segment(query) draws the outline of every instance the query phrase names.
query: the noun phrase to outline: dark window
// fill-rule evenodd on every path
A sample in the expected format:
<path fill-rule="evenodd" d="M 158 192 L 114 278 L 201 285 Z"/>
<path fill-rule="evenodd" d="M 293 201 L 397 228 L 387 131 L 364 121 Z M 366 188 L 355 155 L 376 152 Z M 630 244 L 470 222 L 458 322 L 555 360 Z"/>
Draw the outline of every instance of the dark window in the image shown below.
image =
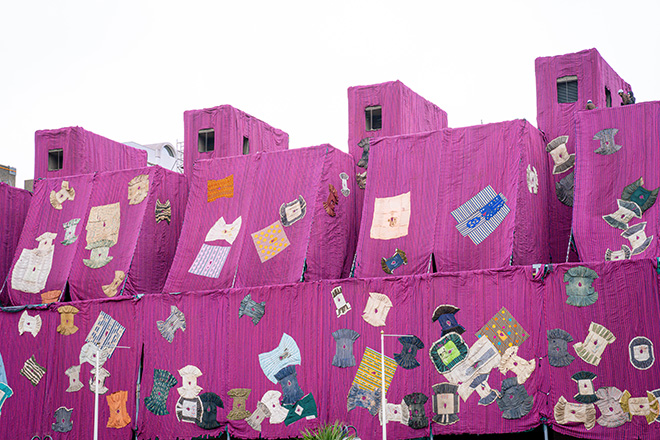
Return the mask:
<path fill-rule="evenodd" d="M 382 129 L 382 109 L 380 105 L 376 106 L 370 106 L 365 108 L 366 128 L 367 131 L 374 131 Z"/>
<path fill-rule="evenodd" d="M 568 103 L 577 102 L 578 98 L 578 85 L 577 76 L 565 76 L 557 79 L 557 91 L 558 103 Z"/>
<path fill-rule="evenodd" d="M 612 99 L 610 90 L 606 87 L 605 87 L 606 105 L 606 107 L 612 107 Z"/>
<path fill-rule="evenodd" d="M 198 132 L 198 152 L 210 152 L 214 150 L 214 129 L 203 129 Z"/>
<path fill-rule="evenodd" d="M 63 149 L 56 149 L 54 150 L 48 150 L 48 170 L 51 171 L 61 170 L 63 167 Z"/>
<path fill-rule="evenodd" d="M 250 153 L 249 146 L 249 140 L 248 138 L 244 136 L 243 139 L 243 155 L 246 155 Z"/>

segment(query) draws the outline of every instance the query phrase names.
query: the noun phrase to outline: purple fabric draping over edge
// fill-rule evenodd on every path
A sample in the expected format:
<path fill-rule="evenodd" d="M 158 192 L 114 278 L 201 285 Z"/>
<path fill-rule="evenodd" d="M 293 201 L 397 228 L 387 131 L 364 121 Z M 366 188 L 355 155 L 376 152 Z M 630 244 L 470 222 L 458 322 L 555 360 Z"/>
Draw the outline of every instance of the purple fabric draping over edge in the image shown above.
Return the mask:
<path fill-rule="evenodd" d="M 28 211 L 32 195 L 29 191 L 13 187 L 5 183 L 0 183 L 0 283 L 3 287 L 12 262 L 13 256 L 18 244 Z M 0 303 L 7 304 L 9 299 L 3 288 L 3 292 L 0 296 Z"/>
<path fill-rule="evenodd" d="M 432 253 L 438 271 L 470 270 L 509 265 L 513 257 L 513 264 L 520 265 L 549 261 L 548 243 L 548 226 L 544 215 L 548 199 L 547 173 L 543 164 L 543 147 L 540 133 L 523 119 L 507 122 L 410 135 L 383 138 L 372 141 L 364 209 L 356 255 L 355 277 L 372 277 L 387 276 L 381 266 L 381 258 L 390 258 L 398 248 L 406 253 L 409 263 L 395 270 L 395 275 L 420 274 L 429 272 Z M 456 228 L 457 222 L 450 213 L 489 185 L 498 194 L 503 194 L 511 211 L 489 237 L 477 246 L 468 237 L 463 237 Z M 411 192 L 410 223 L 407 236 L 387 240 L 370 238 L 370 232 L 374 216 L 374 199 L 401 195 Z M 527 165 L 537 170 L 539 183 L 537 193 L 532 193 L 527 186 Z"/>
<path fill-rule="evenodd" d="M 555 271 L 546 280 L 544 313 L 547 329 L 561 328 L 569 333 L 574 340 L 568 344 L 568 352 L 575 358 L 569 366 L 559 368 L 550 366 L 544 361 L 546 382 L 544 391 L 549 391 L 548 417 L 552 422 L 555 431 L 576 437 L 601 439 L 626 440 L 660 438 L 660 423 L 647 424 L 645 417 L 636 416 L 618 428 L 607 428 L 597 424 L 589 431 L 582 424 L 559 425 L 553 417 L 553 407 L 562 394 L 568 402 L 575 402 L 574 396 L 578 390 L 577 384 L 570 376 L 580 371 L 590 371 L 598 376 L 593 380 L 594 390 L 603 387 L 616 387 L 621 391 L 628 390 L 632 397 L 646 397 L 646 392 L 660 389 L 660 364 L 657 359 L 660 336 L 658 321 L 660 310 L 658 291 L 658 277 L 654 260 L 647 260 L 597 263 L 589 263 L 584 266 L 595 271 L 598 277 L 592 284 L 598 294 L 598 299 L 594 304 L 584 307 L 575 307 L 566 303 L 567 298 L 564 274 L 576 264 L 555 266 Z M 588 364 L 576 355 L 573 345 L 577 342 L 584 342 L 591 322 L 602 325 L 614 334 L 616 340 L 606 347 L 598 366 Z M 653 353 L 656 358 L 655 362 L 649 369 L 643 370 L 636 369 L 629 360 L 629 342 L 636 336 L 644 336 L 654 343 Z M 597 409 L 597 417 L 602 415 Z"/>
<path fill-rule="evenodd" d="M 575 200 L 573 220 L 573 232 L 581 261 L 602 261 L 605 257 L 606 250 L 619 251 L 624 245 L 633 248 L 628 239 L 621 236 L 624 230 L 612 227 L 602 218 L 618 210 L 617 199 L 621 199 L 624 188 L 642 177 L 645 189 L 654 190 L 660 186 L 660 102 L 648 102 L 622 107 L 579 112 L 577 130 L 579 164 L 576 173 Z M 654 237 L 646 250 L 630 258 L 647 258 L 659 255 L 660 200 L 653 205 L 641 214 L 641 218 L 634 217 L 627 223 L 630 227 L 642 222 L 647 223 L 644 231 L 647 237 Z M 601 145 L 600 141 L 592 139 L 599 131 L 612 128 L 619 130 L 613 139 L 621 148 L 612 154 L 604 155 L 594 153 Z"/>
<path fill-rule="evenodd" d="M 570 154 L 575 153 L 577 140 L 575 127 L 578 111 L 584 109 L 589 98 L 598 107 L 602 108 L 606 107 L 605 88 L 610 89 L 613 106 L 619 106 L 621 99 L 616 93 L 620 89 L 630 91 L 630 85 L 621 79 L 611 67 L 605 62 L 595 48 L 574 53 L 552 57 L 538 57 L 535 62 L 537 98 L 537 126 L 545 134 L 547 142 L 564 135 L 570 136 L 566 145 Z M 565 262 L 566 258 L 571 228 L 572 209 L 559 201 L 556 196 L 549 199 L 550 234 L 550 246 L 553 262 Z M 578 77 L 578 101 L 573 103 L 558 103 L 557 92 L 557 79 L 571 74 Z M 554 192 L 554 184 L 575 170 L 552 176 L 554 163 L 548 153 L 547 158 L 547 170 L 551 177 L 551 187 Z M 576 261 L 576 255 L 572 255 L 571 260 Z M 575 157 L 579 161 L 579 156 Z"/>
<path fill-rule="evenodd" d="M 89 382 L 92 377 L 91 371 L 93 367 L 87 363 L 82 364 L 79 378 L 84 387 L 76 392 L 65 392 L 69 385 L 69 377 L 64 373 L 69 367 L 80 365 L 79 355 L 86 338 L 102 310 L 126 328 L 119 342 L 120 346 L 130 348 L 117 348 L 103 366 L 110 374 L 103 384 L 108 388 L 107 393 L 99 396 L 99 427 L 100 439 L 131 439 L 136 420 L 135 397 L 138 374 L 140 321 L 136 319 L 137 310 L 132 300 L 121 300 L 109 299 L 102 301 L 74 302 L 66 304 L 76 307 L 79 311 L 74 317 L 74 324 L 79 330 L 71 335 L 63 335 L 55 331 L 62 321 L 55 305 L 27 309 L 30 316 L 41 316 L 42 326 L 36 337 L 27 332 L 19 336 L 18 325 L 22 312 L 0 314 L 5 335 L 0 341 L 0 352 L 3 357 L 8 383 L 14 394 L 5 401 L 0 418 L 0 431 L 2 438 L 32 438 L 35 434 L 43 438 L 47 433 L 54 438 L 69 439 L 93 438 L 95 394 L 90 389 Z M 128 397 L 126 407 L 132 422 L 123 428 L 106 428 L 110 410 L 105 396 L 118 391 L 128 391 Z M 74 427 L 67 433 L 53 432 L 52 425 L 55 421 L 54 412 L 62 406 L 73 410 L 71 418 Z M 36 386 L 19 373 L 23 365 L 34 354 L 37 363 L 47 370 Z"/>
<path fill-rule="evenodd" d="M 242 155 L 244 137 L 249 139 L 249 153 L 275 151 L 288 149 L 289 137 L 287 133 L 272 126 L 229 105 L 223 105 L 218 107 L 196 110 L 184 111 L 184 165 L 185 175 L 189 177 L 193 174 L 193 164 L 200 159 L 210 159 Z M 209 152 L 200 152 L 198 145 L 198 130 L 214 128 L 214 149 Z"/>
<path fill-rule="evenodd" d="M 305 280 L 332 279 L 347 275 L 350 269 L 357 234 L 355 220 L 355 188 L 352 157 L 328 145 L 301 149 L 200 161 L 194 170 L 183 229 L 170 274 L 164 288 L 164 292 L 174 292 L 288 283 L 299 281 L 306 265 Z M 261 262 L 251 235 L 280 220 L 280 205 L 296 200 L 301 194 L 307 204 L 304 217 L 291 225 L 282 228 L 291 244 L 271 259 Z M 241 216 L 241 227 L 233 243 L 223 240 L 213 240 L 206 243 L 213 246 L 231 246 L 218 278 L 190 273 L 190 269 L 205 241 L 208 232 L 222 216 L 227 224 L 234 223 Z M 223 179 L 233 175 L 233 196 L 218 198 L 209 202 L 207 181 Z M 330 183 L 338 190 L 338 203 L 335 208 L 336 217 L 329 216 L 322 204 L 328 200 Z M 342 195 L 341 172 L 348 174 L 349 197 Z"/>
<path fill-rule="evenodd" d="M 53 130 L 40 130 L 35 132 L 35 171 L 34 178 L 53 178 L 98 172 L 143 167 L 147 165 L 147 152 L 106 138 L 88 131 L 80 127 L 67 127 Z M 49 171 L 49 165 L 48 151 L 57 149 L 63 150 L 63 161 L 61 170 Z"/>

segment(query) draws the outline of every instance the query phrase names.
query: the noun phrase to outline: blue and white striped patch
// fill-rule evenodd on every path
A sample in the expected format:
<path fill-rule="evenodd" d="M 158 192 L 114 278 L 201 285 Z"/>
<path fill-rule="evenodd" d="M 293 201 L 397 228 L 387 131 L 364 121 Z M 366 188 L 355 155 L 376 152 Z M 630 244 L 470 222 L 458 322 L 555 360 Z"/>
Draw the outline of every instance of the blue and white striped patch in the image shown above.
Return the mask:
<path fill-rule="evenodd" d="M 510 210 L 506 203 L 507 200 L 502 193 L 498 194 L 489 185 L 476 195 L 451 213 L 458 223 L 456 227 L 462 236 L 469 236 L 475 245 L 479 244 L 492 233 L 508 214 Z"/>
<path fill-rule="evenodd" d="M 188 272 L 198 275 L 213 278 L 218 278 L 225 263 L 230 249 L 228 246 L 215 246 L 203 244 Z"/>
<path fill-rule="evenodd" d="M 110 358 L 118 344 L 120 339 L 125 331 L 125 327 L 120 324 L 109 315 L 102 311 L 101 311 L 94 325 L 84 341 L 93 343 L 99 350 L 108 350 L 108 358 Z"/>

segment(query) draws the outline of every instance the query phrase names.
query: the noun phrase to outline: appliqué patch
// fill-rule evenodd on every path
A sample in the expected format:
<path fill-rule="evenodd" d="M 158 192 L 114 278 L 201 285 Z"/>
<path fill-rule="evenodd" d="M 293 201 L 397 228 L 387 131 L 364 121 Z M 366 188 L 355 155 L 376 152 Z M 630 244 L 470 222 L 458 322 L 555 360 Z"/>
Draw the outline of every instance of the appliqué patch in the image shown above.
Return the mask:
<path fill-rule="evenodd" d="M 574 202 L 574 173 L 573 171 L 555 184 L 556 194 L 559 201 L 563 204 L 567 206 L 572 207 Z"/>
<path fill-rule="evenodd" d="M 266 405 L 260 401 L 257 403 L 257 407 L 255 411 L 245 421 L 255 430 L 261 432 L 261 425 L 264 421 L 266 419 L 270 417 L 270 411 Z"/>
<path fill-rule="evenodd" d="M 429 423 L 428 418 L 425 413 L 424 406 L 429 397 L 421 393 L 412 393 L 404 396 L 402 406 L 404 405 L 407 407 L 409 416 L 408 426 L 414 429 L 423 429 L 427 427 Z"/>
<path fill-rule="evenodd" d="M 63 228 L 65 229 L 65 233 L 64 240 L 60 243 L 64 245 L 69 245 L 73 243 L 78 239 L 78 235 L 76 235 L 77 224 L 82 220 L 79 218 L 75 218 L 63 223 Z"/>
<path fill-rule="evenodd" d="M 277 383 L 276 374 L 285 367 L 292 365 L 301 365 L 301 355 L 299 347 L 293 338 L 284 332 L 278 346 L 269 352 L 265 352 L 258 355 L 260 365 L 263 372 L 270 381 L 275 384 Z"/>
<path fill-rule="evenodd" d="M 282 404 L 287 405 L 294 404 L 304 396 L 304 393 L 300 387 L 297 379 L 297 375 L 295 365 L 290 365 L 283 368 L 275 374 L 275 378 L 282 388 L 283 399 Z"/>
<path fill-rule="evenodd" d="M 148 195 L 149 187 L 149 176 L 145 174 L 134 177 L 128 184 L 128 195 L 129 205 L 133 205 L 141 203 Z"/>
<path fill-rule="evenodd" d="M 39 315 L 33 316 L 29 315 L 27 311 L 28 310 L 24 310 L 19 320 L 18 325 L 19 335 L 22 335 L 26 332 L 32 334 L 33 338 L 37 336 L 41 328 L 42 324 L 42 320 Z"/>
<path fill-rule="evenodd" d="M 397 196 L 382 198 L 376 198 L 374 204 L 374 209 L 370 235 L 371 239 L 389 240 L 401 237 L 407 236 L 411 215 L 411 203 L 410 198 L 411 194 L 410 191 Z"/>
<path fill-rule="evenodd" d="M 331 294 L 336 308 L 336 314 L 338 318 L 344 315 L 351 310 L 351 305 L 346 301 L 342 292 L 342 286 L 337 286 L 331 290 Z"/>
<path fill-rule="evenodd" d="M 331 184 L 329 184 L 329 192 L 327 200 L 323 202 L 323 206 L 329 216 L 333 217 L 337 216 L 336 215 L 335 208 L 339 201 L 337 191 L 335 187 Z"/>
<path fill-rule="evenodd" d="M 516 377 L 511 377 L 503 380 L 501 394 L 497 401 L 498 406 L 502 413 L 502 417 L 505 419 L 518 419 L 523 417 L 529 413 L 533 407 L 533 396 L 530 396 L 524 387 L 524 385 L 518 384 Z"/>
<path fill-rule="evenodd" d="M 269 390 L 262 396 L 261 402 L 265 404 L 268 408 L 271 414 L 270 417 L 270 424 L 277 424 L 281 423 L 285 420 L 288 413 L 288 410 L 282 407 L 280 403 L 280 399 L 283 393 L 275 390 Z"/>
<path fill-rule="evenodd" d="M 387 295 L 375 292 L 369 292 L 369 297 L 367 303 L 363 312 L 362 317 L 366 322 L 375 327 L 386 326 L 386 319 L 390 309 L 393 305 L 391 301 Z"/>
<path fill-rule="evenodd" d="M 605 254 L 605 261 L 618 261 L 623 260 L 630 259 L 632 252 L 630 248 L 626 245 L 622 245 L 621 250 L 616 251 L 612 251 L 608 248 Z"/>
<path fill-rule="evenodd" d="M 584 424 L 585 429 L 590 430 L 595 426 L 596 418 L 596 411 L 593 404 L 575 403 L 570 403 L 562 395 L 554 407 L 554 416 L 557 423 L 562 425 L 569 424 Z"/>
<path fill-rule="evenodd" d="M 246 401 L 251 392 L 251 389 L 239 388 L 228 390 L 228 396 L 233 399 L 233 406 L 231 411 L 227 415 L 227 420 L 242 420 L 250 417 L 251 413 L 246 410 Z"/>
<path fill-rule="evenodd" d="M 443 374 L 449 383 L 460 384 L 458 388 L 458 393 L 465 402 L 474 390 L 471 384 L 471 379 L 480 374 L 489 374 L 492 369 L 499 366 L 501 361 L 502 357 L 488 338 L 484 337 L 480 337 L 469 349 L 468 354 L 465 358 L 457 363 L 455 368 L 450 371 Z"/>
<path fill-rule="evenodd" d="M 34 355 L 32 355 L 29 359 L 25 361 L 23 368 L 20 370 L 20 374 L 25 377 L 36 387 L 46 372 L 45 368 L 38 364 Z"/>
<path fill-rule="evenodd" d="M 574 397 L 575 400 L 581 403 L 595 403 L 598 399 L 595 393 L 595 388 L 593 382 L 597 377 L 596 373 L 585 371 L 581 371 L 572 375 L 571 378 L 577 383 L 578 389 L 578 393 Z"/>
<path fill-rule="evenodd" d="M 621 145 L 617 145 L 613 137 L 618 133 L 618 129 L 614 128 L 610 128 L 608 129 L 604 129 L 598 132 L 593 136 L 593 140 L 597 140 L 600 141 L 600 147 L 593 151 L 597 154 L 604 155 L 609 155 L 619 151 L 622 147 Z"/>
<path fill-rule="evenodd" d="M 651 424 L 658 417 L 659 411 L 659 406 L 658 401 L 654 394 L 647 391 L 647 396 L 645 397 L 632 398 L 630 393 L 628 391 L 624 391 L 620 400 L 621 407 L 624 412 L 629 414 L 629 417 L 636 416 L 644 416 L 648 424 Z"/>
<path fill-rule="evenodd" d="M 297 199 L 291 202 L 281 204 L 279 212 L 280 214 L 280 219 L 283 226 L 287 227 L 292 225 L 296 222 L 304 217 L 306 213 L 306 202 L 301 194 Z"/>
<path fill-rule="evenodd" d="M 61 189 L 56 192 L 53 189 L 50 194 L 50 202 L 53 207 L 58 210 L 62 210 L 62 204 L 66 201 L 70 200 L 74 200 L 75 196 L 75 189 L 71 188 L 68 181 L 65 180 L 61 182 Z"/>
<path fill-rule="evenodd" d="M 509 207 L 506 204 L 507 199 L 502 193 L 498 194 L 488 185 L 476 195 L 455 210 L 450 213 L 458 223 L 456 227 L 463 237 L 468 236 L 476 246 L 485 239 L 499 226 L 510 211 Z"/>
<path fill-rule="evenodd" d="M 162 336 L 170 343 L 173 341 L 176 330 L 180 329 L 185 332 L 186 328 L 186 321 L 184 315 L 175 305 L 171 305 L 170 309 L 171 313 L 165 321 L 157 321 L 156 324 L 157 327 Z"/>
<path fill-rule="evenodd" d="M 529 192 L 533 194 L 538 194 L 538 174 L 536 168 L 529 164 L 528 163 L 526 174 L 527 184 Z"/>
<path fill-rule="evenodd" d="M 188 272 L 197 275 L 212 278 L 218 278 L 223 268 L 228 256 L 231 247 L 227 246 L 214 246 L 203 243 L 200 250 L 197 255 Z"/>
<path fill-rule="evenodd" d="M 620 426 L 629 421 L 628 415 L 624 413 L 619 402 L 623 394 L 620 390 L 615 387 L 601 387 L 595 392 L 598 399 L 595 404 L 599 409 L 602 415 L 597 420 L 599 425 L 612 428 Z"/>
<path fill-rule="evenodd" d="M 629 344 L 629 352 L 631 365 L 640 370 L 647 370 L 654 364 L 655 358 L 654 360 L 653 344 L 651 340 L 643 336 L 639 336 L 632 339 Z"/>
<path fill-rule="evenodd" d="M 569 154 L 567 150 L 566 144 L 569 138 L 568 136 L 559 136 L 547 144 L 546 151 L 549 153 L 555 164 L 553 170 L 553 174 L 560 174 L 565 172 L 572 168 L 575 164 L 575 154 Z"/>
<path fill-rule="evenodd" d="M 62 306 L 57 309 L 60 314 L 61 322 L 57 328 L 57 332 L 63 335 L 71 335 L 76 333 L 80 329 L 74 325 L 74 317 L 79 311 L 76 307 L 68 305 L 66 306 Z"/>
<path fill-rule="evenodd" d="M 113 246 L 117 243 L 120 226 L 120 205 L 118 201 L 117 203 L 93 207 L 90 211 L 88 221 L 86 227 L 87 232 L 86 236 L 87 246 L 84 248 L 91 251 L 89 259 L 83 259 L 83 263 L 90 268 L 99 268 L 105 266 L 114 258 L 109 255 L 109 248 Z"/>
<path fill-rule="evenodd" d="M 98 394 L 104 394 L 108 392 L 108 388 L 104 384 L 105 381 L 110 375 L 109 371 L 102 367 L 100 367 L 98 374 Z M 89 380 L 89 387 L 91 392 L 96 393 L 97 386 L 96 385 L 96 378 L 97 372 L 96 368 L 92 368 L 90 374 L 92 375 Z"/>
<path fill-rule="evenodd" d="M 83 388 L 83 384 L 80 380 L 81 365 L 76 365 L 68 368 L 65 372 L 69 379 L 69 387 L 64 391 L 69 392 L 76 392 Z"/>
<path fill-rule="evenodd" d="M 356 165 L 358 167 L 362 168 L 367 169 L 368 165 L 370 145 L 370 137 L 359 140 L 358 147 L 362 149 L 362 154 Z"/>
<path fill-rule="evenodd" d="M 165 370 L 154 369 L 153 384 L 152 390 L 150 396 L 145 397 L 145 407 L 151 412 L 156 415 L 165 415 L 169 414 L 167 407 L 167 400 L 170 390 L 179 383 L 177 379 L 169 372 Z"/>
<path fill-rule="evenodd" d="M 101 311 L 94 325 L 84 341 L 92 343 L 101 350 L 108 352 L 108 357 L 109 359 L 112 355 L 126 329 L 118 322 L 109 315 L 102 311 Z"/>
<path fill-rule="evenodd" d="M 63 406 L 61 406 L 54 412 L 54 416 L 57 421 L 51 425 L 53 431 L 64 433 L 71 431 L 73 427 L 73 423 L 71 420 L 71 416 L 74 409 L 69 409 Z"/>
<path fill-rule="evenodd" d="M 429 353 L 431 360 L 437 371 L 441 374 L 448 373 L 467 357 L 468 351 L 468 347 L 461 336 L 456 333 L 449 333 L 434 343 L 430 348 Z"/>
<path fill-rule="evenodd" d="M 360 388 L 354 384 L 349 389 L 347 400 L 347 412 L 359 407 L 367 409 L 372 416 L 374 416 L 379 412 L 381 404 L 381 390 L 368 390 Z"/>
<path fill-rule="evenodd" d="M 515 345 L 519 346 L 530 336 L 528 334 L 506 308 L 503 307 L 500 311 L 495 314 L 479 331 L 476 335 L 477 337 L 486 336 L 494 345 L 501 355 L 511 346 Z"/>
<path fill-rule="evenodd" d="M 113 282 L 107 285 L 102 285 L 102 289 L 104 293 L 107 297 L 113 297 L 117 295 L 119 287 L 121 286 L 125 278 L 125 273 L 122 271 L 116 270 Z"/>
<path fill-rule="evenodd" d="M 567 283 L 566 288 L 566 293 L 568 297 L 565 303 L 578 307 L 582 307 L 592 305 L 598 300 L 598 293 L 591 284 L 599 277 L 595 271 L 584 266 L 576 266 L 569 269 L 564 275 L 564 282 Z"/>
<path fill-rule="evenodd" d="M 235 241 L 242 225 L 242 217 L 240 216 L 228 225 L 222 216 L 211 228 L 207 234 L 204 241 L 209 242 L 219 240 L 224 240 L 231 244 Z"/>
<path fill-rule="evenodd" d="M 282 224 L 278 220 L 272 224 L 256 232 L 251 234 L 255 247 L 261 262 L 264 263 L 281 252 L 288 247 L 290 243 L 284 231 Z"/>
<path fill-rule="evenodd" d="M 312 394 L 311 393 L 306 395 L 294 404 L 289 406 L 285 405 L 289 411 L 284 423 L 287 426 L 304 418 L 311 419 L 318 417 L 318 412 L 316 403 Z"/>
<path fill-rule="evenodd" d="M 413 369 L 421 365 L 416 358 L 417 351 L 424 348 L 423 342 L 416 336 L 402 336 L 397 339 L 402 345 L 401 353 L 394 353 L 394 358 L 398 365 L 405 369 Z"/>
<path fill-rule="evenodd" d="M 11 282 L 12 288 L 28 293 L 38 293 L 45 288 L 46 282 L 51 271 L 54 251 L 54 247 L 53 242 L 57 235 L 56 233 L 46 232 L 35 239 L 39 243 L 36 249 L 22 249 L 21 253 L 12 271 Z"/>
<path fill-rule="evenodd" d="M 462 334 L 465 332 L 465 328 L 458 323 L 455 316 L 460 310 L 457 306 L 444 304 L 446 305 L 441 305 L 436 308 L 432 316 L 432 321 L 440 324 L 442 328 L 441 336 L 451 332 Z"/>
<path fill-rule="evenodd" d="M 357 184 L 360 189 L 365 189 L 366 187 L 366 183 L 367 171 L 364 171 L 364 172 L 356 174 L 356 180 Z"/>
<path fill-rule="evenodd" d="M 239 307 L 239 318 L 245 315 L 251 318 L 254 325 L 257 325 L 265 313 L 265 306 L 266 302 L 261 302 L 259 303 L 251 299 L 251 294 L 247 294 L 242 300 Z"/>
<path fill-rule="evenodd" d="M 517 352 L 519 347 L 514 345 L 508 348 L 502 356 L 499 367 L 500 372 L 505 375 L 508 371 L 512 371 L 516 375 L 518 383 L 521 384 L 525 383 L 535 369 L 535 359 L 526 360 L 517 355 Z"/>
<path fill-rule="evenodd" d="M 176 416 L 179 422 L 195 423 L 196 425 L 201 419 L 203 410 L 201 400 L 199 397 L 185 398 L 187 397 L 180 397 L 177 402 L 175 409 Z"/>
<path fill-rule="evenodd" d="M 450 425 L 459 421 L 458 413 L 460 408 L 460 401 L 457 393 L 458 389 L 458 386 L 450 383 L 441 383 L 432 386 L 434 393 L 432 397 L 433 410 L 435 414 L 432 419 L 435 422 L 441 425 Z"/>
<path fill-rule="evenodd" d="M 341 368 L 351 367 L 356 365 L 356 360 L 353 353 L 353 346 L 355 341 L 359 338 L 360 334 L 351 329 L 339 329 L 331 334 L 336 343 L 336 352 L 332 361 L 332 365 Z"/>
<path fill-rule="evenodd" d="M 127 411 L 126 405 L 128 396 L 128 392 L 124 390 L 109 394 L 106 398 L 109 409 L 109 417 L 106 426 L 108 428 L 120 429 L 126 426 L 132 421 Z"/>
<path fill-rule="evenodd" d="M 597 366 L 600 362 L 605 349 L 608 345 L 614 342 L 617 338 L 608 329 L 601 325 L 593 322 L 592 321 L 589 327 L 589 332 L 584 342 L 579 342 L 573 345 L 574 348 L 579 357 L 586 362 L 592 365 Z"/>
<path fill-rule="evenodd" d="M 209 430 L 218 428 L 221 426 L 217 419 L 217 408 L 224 408 L 223 400 L 216 394 L 211 392 L 207 392 L 200 395 L 199 397 L 202 404 L 202 415 L 200 420 L 196 422 L 197 426 Z"/>
<path fill-rule="evenodd" d="M 155 206 L 155 219 L 156 223 L 161 223 L 159 222 L 165 221 L 170 225 L 171 219 L 171 204 L 169 199 L 164 204 L 157 198 Z"/>
<path fill-rule="evenodd" d="M 622 192 L 622 199 L 631 201 L 637 204 L 643 213 L 654 205 L 658 195 L 660 188 L 657 188 L 653 190 L 648 190 L 643 187 L 644 183 L 643 177 L 640 177 L 639 179 L 631 184 L 626 186 Z"/>
<path fill-rule="evenodd" d="M 222 179 L 216 180 L 207 180 L 207 202 L 211 202 L 216 200 L 221 197 L 230 198 L 234 197 L 234 179 L 232 174 Z"/>
<path fill-rule="evenodd" d="M 347 173 L 343 172 L 339 174 L 339 176 L 342 181 L 342 187 L 341 192 L 344 197 L 348 197 L 350 194 L 350 190 L 348 187 L 348 181 L 349 177 Z"/>
<path fill-rule="evenodd" d="M 572 337 L 569 333 L 562 329 L 556 328 L 547 331 L 548 349 L 548 363 L 554 367 L 564 367 L 570 365 L 575 358 L 568 353 L 568 343 L 573 341 Z"/>
<path fill-rule="evenodd" d="M 401 250 L 395 248 L 395 252 L 393 256 L 387 259 L 383 258 L 381 260 L 381 266 L 384 272 L 388 274 L 392 274 L 394 270 L 408 263 L 408 260 L 405 253 Z"/>
<path fill-rule="evenodd" d="M 654 236 L 647 237 L 645 232 L 645 228 L 648 222 L 642 222 L 637 224 L 636 224 L 625 231 L 620 235 L 622 236 L 630 241 L 630 246 L 632 250 L 630 255 L 636 255 L 640 254 L 646 250 L 650 245 L 652 241 Z"/>
<path fill-rule="evenodd" d="M 618 210 L 611 214 L 606 215 L 601 217 L 611 226 L 623 230 L 628 229 L 628 224 L 632 219 L 634 217 L 641 218 L 642 212 L 639 206 L 635 203 L 631 201 L 621 199 L 617 199 Z"/>
<path fill-rule="evenodd" d="M 378 391 L 380 394 L 381 388 L 381 354 L 366 346 L 365 351 L 353 382 L 353 385 L 365 390 Z M 397 365 L 394 359 L 384 356 L 385 372 L 385 392 L 386 394 L 396 371 Z"/>

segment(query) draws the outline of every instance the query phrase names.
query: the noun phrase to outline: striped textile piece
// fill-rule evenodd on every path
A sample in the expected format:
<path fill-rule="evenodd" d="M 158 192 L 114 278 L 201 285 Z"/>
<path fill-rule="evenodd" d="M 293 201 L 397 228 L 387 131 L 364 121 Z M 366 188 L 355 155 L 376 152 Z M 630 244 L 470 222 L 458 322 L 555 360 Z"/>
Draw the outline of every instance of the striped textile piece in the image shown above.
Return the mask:
<path fill-rule="evenodd" d="M 494 199 L 497 195 L 490 185 L 488 185 L 475 196 L 453 211 L 451 213 L 457 222 L 461 223 L 471 217 L 474 213 Z"/>
<path fill-rule="evenodd" d="M 188 272 L 201 276 L 212 278 L 218 278 L 227 259 L 230 247 L 226 246 L 215 246 L 203 244 Z"/>
<path fill-rule="evenodd" d="M 281 369 L 291 365 L 301 365 L 301 354 L 298 345 L 292 337 L 284 332 L 278 346 L 273 350 L 258 355 L 260 365 L 267 378 L 273 383 L 277 383 L 275 376 Z"/>
<path fill-rule="evenodd" d="M 496 194 L 490 185 L 489 185 L 467 202 L 452 212 L 452 216 L 459 222 L 456 227 L 462 236 L 469 236 L 475 245 L 479 244 L 491 234 L 509 213 L 510 209 L 506 204 L 507 198 L 502 194 Z"/>
<path fill-rule="evenodd" d="M 207 180 L 207 202 L 211 202 L 221 197 L 232 198 L 234 194 L 234 179 L 232 174 L 225 178 L 217 180 Z"/>
<path fill-rule="evenodd" d="M 353 384 L 359 388 L 374 391 L 380 390 L 381 386 L 381 354 L 373 349 L 366 347 L 363 357 L 355 377 Z M 394 359 L 385 356 L 384 360 L 385 364 L 385 392 L 387 392 L 393 378 L 397 365 Z"/>
<path fill-rule="evenodd" d="M 29 359 L 25 361 L 23 368 L 20 370 L 20 374 L 28 379 L 36 387 L 44 375 L 46 373 L 46 369 L 37 363 L 34 354 Z"/>
<path fill-rule="evenodd" d="M 125 331 L 125 327 L 120 324 L 109 315 L 102 311 L 99 315 L 94 325 L 84 341 L 93 343 L 99 350 L 108 350 L 108 358 L 110 358 Z"/>
<path fill-rule="evenodd" d="M 157 199 L 155 207 L 155 219 L 156 223 L 160 223 L 161 221 L 165 221 L 170 225 L 171 217 L 171 204 L 169 199 L 164 204 Z"/>

